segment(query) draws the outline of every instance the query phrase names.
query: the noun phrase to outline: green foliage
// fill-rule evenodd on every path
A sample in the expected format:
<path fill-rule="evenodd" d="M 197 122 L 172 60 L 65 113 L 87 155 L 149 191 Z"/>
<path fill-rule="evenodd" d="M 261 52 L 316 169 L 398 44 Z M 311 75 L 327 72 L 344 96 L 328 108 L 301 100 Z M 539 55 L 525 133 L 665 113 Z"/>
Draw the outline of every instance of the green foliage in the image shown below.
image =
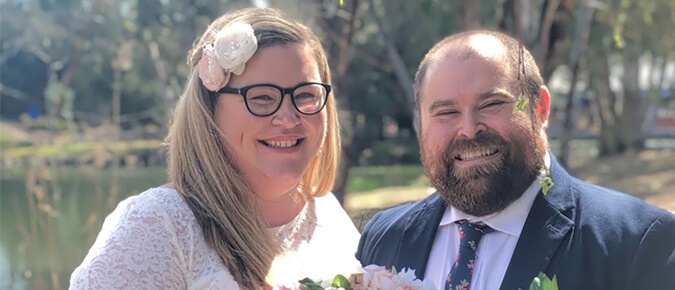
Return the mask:
<path fill-rule="evenodd" d="M 535 277 L 530 285 L 529 290 L 558 290 L 557 279 L 557 278 L 554 274 L 553 279 L 551 279 L 545 274 L 546 273 L 540 272 L 537 277 Z"/>
<path fill-rule="evenodd" d="M 78 142 L 63 144 L 37 145 L 13 147 L 2 150 L 0 157 L 5 158 L 16 158 L 35 157 L 46 158 L 58 156 L 70 156 L 75 157 L 81 154 L 91 152 L 100 148 L 119 154 L 127 153 L 132 151 L 155 150 L 159 149 L 162 143 L 158 140 L 136 140 L 134 141 L 102 142 Z"/>
<path fill-rule="evenodd" d="M 138 124 L 153 123 L 164 126 L 169 113 L 165 104 L 168 89 L 172 91 L 173 101 L 179 94 L 186 75 L 185 56 L 193 41 L 220 12 L 213 8 L 213 1 L 195 1 L 189 4 L 183 1 L 135 0 L 109 1 L 78 1 L 70 0 L 58 1 L 58 5 L 48 1 L 29 0 L 25 1 L 4 1 L 0 6 L 3 14 L 0 18 L 0 35 L 3 72 L 2 85 L 19 91 L 25 95 L 21 98 L 8 98 L 3 94 L 0 112 L 4 118 L 17 118 L 30 105 L 37 105 L 46 115 L 65 99 L 57 115 L 95 125 L 111 121 L 113 72 L 111 65 L 121 44 L 127 41 L 134 42 L 132 69 L 122 75 L 122 123 L 131 127 Z M 151 43 L 157 43 L 158 54 L 152 55 L 149 48 Z"/>
<path fill-rule="evenodd" d="M 338 288 L 342 288 L 346 290 L 353 290 L 349 281 L 345 276 L 339 274 L 337 275 L 336 275 L 331 284 L 332 287 Z"/>
<path fill-rule="evenodd" d="M 415 186 L 424 187 L 428 186 L 428 182 L 423 167 L 418 165 L 400 166 L 371 166 L 351 167 L 349 174 L 349 183 L 347 189 L 348 192 L 360 192 L 367 191 L 383 187 L 398 186 Z"/>
<path fill-rule="evenodd" d="M 540 181 L 540 185 L 542 186 L 542 190 L 544 195 L 547 195 L 549 190 L 554 186 L 554 183 L 551 178 L 547 176 L 541 180 Z"/>
<path fill-rule="evenodd" d="M 518 96 L 516 104 L 512 112 L 514 115 L 519 112 L 524 112 L 526 107 L 529 102 L 529 99 L 524 97 L 526 96 L 522 93 Z"/>
<path fill-rule="evenodd" d="M 550 168 L 544 165 L 541 170 L 545 172 L 545 177 L 539 180 L 540 186 L 541 184 L 543 195 L 547 195 L 549 190 L 554 186 L 554 182 L 552 180 L 550 176 Z"/>
<path fill-rule="evenodd" d="M 31 105 L 37 105 L 45 115 L 64 99 L 58 115 L 95 125 L 110 121 L 112 109 L 112 87 L 114 72 L 111 65 L 121 44 L 130 41 L 134 43 L 132 68 L 122 74 L 122 126 L 130 127 L 149 124 L 165 125 L 173 103 L 181 92 L 188 70 L 184 59 L 193 42 L 212 20 L 226 12 L 251 5 L 251 1 L 237 0 L 216 1 L 212 0 L 179 1 L 175 0 L 61 1 L 26 0 L 22 1 L 3 1 L 0 5 L 3 14 L 0 18 L 0 48 L 3 85 L 21 92 L 23 97 L 7 97 L 3 89 L 0 113 L 4 118 L 15 119 Z M 419 63 L 429 48 L 446 36 L 466 29 L 465 1 L 381 1 L 315 1 L 317 5 L 293 5 L 294 0 L 276 0 L 269 3 L 308 23 L 322 39 L 335 77 L 340 60 L 347 54 L 345 83 L 336 84 L 336 97 L 348 99 L 350 113 L 343 125 L 353 134 L 345 137 L 348 157 L 356 165 L 412 164 L 420 162 L 412 115 L 413 109 L 401 86 L 389 53 L 381 38 L 381 34 L 388 36 L 400 57 L 409 77 L 413 77 Z M 623 56 L 621 52 L 635 46 L 639 55 L 650 53 L 656 57 L 673 60 L 675 48 L 675 39 L 670 32 L 675 25 L 675 2 L 668 0 L 605 0 L 602 9 L 597 9 L 589 45 L 606 49 L 606 57 Z M 482 1 L 474 15 L 481 28 L 497 30 L 504 20 L 494 15 L 504 15 L 504 1 Z M 346 42 L 346 27 L 333 28 L 331 21 L 350 21 L 350 11 L 357 5 L 351 42 Z M 385 119 L 398 125 L 399 134 L 392 137 L 385 132 Z M 383 33 L 369 12 L 371 4 L 382 23 Z M 532 18 L 530 27 L 539 28 L 538 18 Z M 537 45 L 528 44 L 538 61 Z M 559 45 L 569 47 L 569 36 Z M 577 3 L 570 11 L 576 11 L 583 4 Z M 325 19 L 327 25 L 312 25 Z M 344 43 L 350 43 L 348 50 L 340 47 Z M 577 13 L 569 15 L 573 24 Z M 63 93 L 53 93 L 57 86 Z M 156 54 L 151 53 L 151 47 L 156 47 Z M 370 150 L 372 157 L 363 157 Z"/>
<path fill-rule="evenodd" d="M 314 281 L 308 278 L 305 278 L 299 281 L 301 285 L 304 285 L 307 289 L 308 290 L 321 290 L 325 289 L 317 282 L 314 282 Z"/>

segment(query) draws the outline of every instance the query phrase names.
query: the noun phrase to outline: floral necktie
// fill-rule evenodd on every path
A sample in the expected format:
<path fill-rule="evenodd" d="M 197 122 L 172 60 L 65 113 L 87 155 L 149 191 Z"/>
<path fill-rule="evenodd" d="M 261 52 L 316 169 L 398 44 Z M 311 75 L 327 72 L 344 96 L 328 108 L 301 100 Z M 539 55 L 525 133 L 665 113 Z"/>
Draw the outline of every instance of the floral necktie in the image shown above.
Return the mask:
<path fill-rule="evenodd" d="M 476 251 L 480 241 L 484 234 L 494 231 L 493 229 L 486 225 L 479 225 L 470 223 L 466 220 L 461 220 L 456 222 L 459 228 L 460 243 L 459 250 L 447 279 L 445 290 L 467 290 L 471 289 L 471 278 L 473 273 L 476 257 Z"/>

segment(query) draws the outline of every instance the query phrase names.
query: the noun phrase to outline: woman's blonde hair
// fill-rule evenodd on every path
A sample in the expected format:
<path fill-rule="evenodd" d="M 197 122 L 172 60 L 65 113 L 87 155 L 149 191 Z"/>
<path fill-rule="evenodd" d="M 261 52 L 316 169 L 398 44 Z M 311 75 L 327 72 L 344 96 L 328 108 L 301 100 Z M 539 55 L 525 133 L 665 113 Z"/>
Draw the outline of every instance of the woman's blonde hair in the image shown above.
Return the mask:
<path fill-rule="evenodd" d="M 196 217 L 207 242 L 214 250 L 242 288 L 249 289 L 260 289 L 268 286 L 265 280 L 275 256 L 280 253 L 280 249 L 267 227 L 251 189 L 229 154 L 220 130 L 213 119 L 217 100 L 202 84 L 198 76 L 196 66 L 202 55 L 202 48 L 213 41 L 218 31 L 234 22 L 243 22 L 251 25 L 258 40 L 258 49 L 279 45 L 292 45 L 303 44 L 311 46 L 323 82 L 330 83 L 331 77 L 325 52 L 316 36 L 306 26 L 289 19 L 281 10 L 248 8 L 224 15 L 213 22 L 201 37 L 197 39 L 188 55 L 189 74 L 185 90 L 177 104 L 170 123 L 169 133 L 167 137 L 169 172 L 170 179 Z M 310 163 L 299 184 L 300 192 L 306 196 L 324 196 L 333 186 L 340 148 L 335 98 L 331 94 L 327 102 L 327 133 L 319 153 Z"/>

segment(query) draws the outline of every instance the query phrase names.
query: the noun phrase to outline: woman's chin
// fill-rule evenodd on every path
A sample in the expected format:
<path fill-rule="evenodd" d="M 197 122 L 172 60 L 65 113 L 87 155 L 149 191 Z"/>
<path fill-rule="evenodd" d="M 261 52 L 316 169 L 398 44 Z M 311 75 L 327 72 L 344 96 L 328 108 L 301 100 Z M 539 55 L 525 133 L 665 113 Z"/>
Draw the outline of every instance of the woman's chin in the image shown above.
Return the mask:
<path fill-rule="evenodd" d="M 278 196 L 285 195 L 289 192 L 297 190 L 299 184 L 303 174 L 278 174 L 269 174 L 261 180 L 257 180 L 253 182 L 254 191 L 262 194 L 271 196 L 280 195 Z"/>

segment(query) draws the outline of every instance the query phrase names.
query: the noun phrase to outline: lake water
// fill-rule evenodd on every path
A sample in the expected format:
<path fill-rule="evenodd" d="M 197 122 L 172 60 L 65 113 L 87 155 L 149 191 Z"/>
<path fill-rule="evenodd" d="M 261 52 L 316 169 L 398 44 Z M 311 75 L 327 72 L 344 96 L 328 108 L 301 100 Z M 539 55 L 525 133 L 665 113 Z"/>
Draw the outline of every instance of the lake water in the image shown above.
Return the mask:
<path fill-rule="evenodd" d="M 32 169 L 0 168 L 0 289 L 67 289 L 70 274 L 81 262 L 94 241 L 104 219 L 123 198 L 140 193 L 148 188 L 166 183 L 166 169 L 160 167 L 132 169 L 121 169 L 117 175 L 118 187 L 111 187 L 111 180 L 115 180 L 112 169 L 97 169 L 93 167 L 53 167 L 43 166 Z"/>
<path fill-rule="evenodd" d="M 117 176 L 118 187 L 111 189 L 111 180 L 115 180 L 112 169 L 97 169 L 93 166 L 67 167 L 50 167 L 42 165 L 32 169 L 0 168 L 0 289 L 67 289 L 70 274 L 81 262 L 97 236 L 104 219 L 120 201 L 129 196 L 140 193 L 148 188 L 167 183 L 166 169 L 162 167 L 131 169 L 125 168 L 120 170 Z M 353 191 L 361 191 L 384 186 L 397 186 L 414 184 L 424 172 L 420 165 L 412 166 L 363 167 L 352 168 L 349 189 Z"/>

